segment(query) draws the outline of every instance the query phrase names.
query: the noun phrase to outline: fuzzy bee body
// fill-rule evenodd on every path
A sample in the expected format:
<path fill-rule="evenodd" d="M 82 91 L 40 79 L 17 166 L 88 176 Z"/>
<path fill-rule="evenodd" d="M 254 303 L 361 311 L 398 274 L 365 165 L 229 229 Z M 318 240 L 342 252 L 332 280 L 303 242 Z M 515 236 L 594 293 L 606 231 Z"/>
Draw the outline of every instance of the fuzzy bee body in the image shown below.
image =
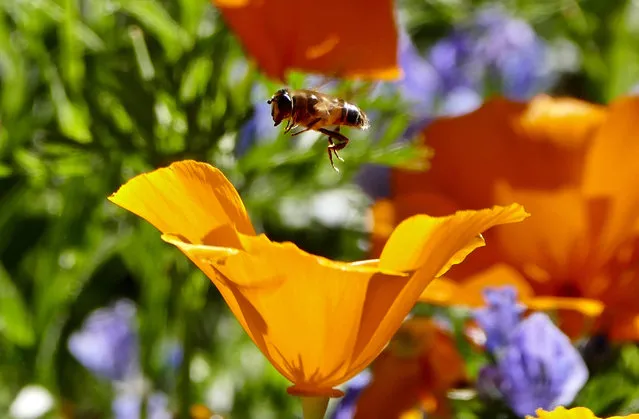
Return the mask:
<path fill-rule="evenodd" d="M 365 113 L 358 107 L 340 98 L 328 95 L 317 91 L 305 89 L 295 90 L 279 89 L 267 103 L 271 104 L 271 114 L 274 122 L 274 126 L 278 126 L 283 120 L 287 120 L 285 133 L 298 126 L 305 128 L 291 135 L 294 136 L 309 130 L 315 130 L 328 136 L 328 151 L 329 159 L 333 168 L 338 171 L 333 164 L 332 154 L 343 161 L 336 152 L 345 147 L 350 140 L 338 131 L 342 125 L 365 130 L 369 128 L 369 121 Z M 333 130 L 326 129 L 333 126 L 337 127 Z"/>

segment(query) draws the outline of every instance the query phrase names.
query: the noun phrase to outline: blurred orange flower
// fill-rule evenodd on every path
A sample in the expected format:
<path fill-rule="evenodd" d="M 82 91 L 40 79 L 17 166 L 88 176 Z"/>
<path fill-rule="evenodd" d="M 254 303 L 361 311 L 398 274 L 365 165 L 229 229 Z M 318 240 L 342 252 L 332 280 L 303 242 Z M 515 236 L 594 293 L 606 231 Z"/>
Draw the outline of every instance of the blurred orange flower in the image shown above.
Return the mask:
<path fill-rule="evenodd" d="M 363 419 L 375 417 L 397 419 L 409 414 L 417 407 L 427 413 L 429 418 L 451 418 L 451 411 L 447 399 L 447 392 L 455 385 L 465 380 L 464 361 L 458 352 L 453 338 L 428 318 L 412 318 L 405 322 L 391 341 L 389 345 L 371 365 L 372 379 L 368 386 L 363 390 L 357 401 L 354 419 Z"/>
<path fill-rule="evenodd" d="M 425 129 L 422 140 L 435 151 L 430 170 L 421 173 L 396 170 L 391 173 L 391 199 L 378 202 L 374 208 L 373 253 L 378 255 L 389 231 L 400 221 L 416 213 L 445 214 L 460 208 L 481 208 L 506 202 L 521 202 L 533 216 L 528 222 L 494 229 L 485 236 L 490 245 L 431 285 L 424 299 L 439 304 L 460 304 L 483 305 L 480 292 L 484 286 L 511 284 L 517 287 L 522 298 L 534 309 L 555 309 L 561 312 L 561 328 L 574 338 L 593 326 L 585 321 L 598 316 L 594 329 L 606 332 L 614 339 L 639 339 L 639 307 L 636 303 L 636 291 L 639 287 L 639 189 L 635 183 L 639 173 L 639 124 L 639 97 L 623 97 L 604 107 L 569 98 L 553 98 L 543 95 L 527 103 L 518 103 L 502 99 L 491 100 L 476 111 L 463 116 L 438 119 Z"/>
<path fill-rule="evenodd" d="M 539 409 L 536 412 L 537 417 L 527 416 L 526 419 L 600 419 L 591 411 L 584 407 L 576 407 L 571 409 L 567 409 L 564 407 L 557 407 L 557 408 L 549 412 Z M 639 419 L 639 414 L 633 414 L 625 416 L 614 416 L 605 419 L 620 419 L 624 418 L 629 419 Z"/>
<path fill-rule="evenodd" d="M 183 161 L 131 179 L 108 199 L 143 218 L 161 231 L 163 239 L 176 246 L 211 279 L 246 332 L 278 371 L 294 384 L 288 393 L 304 396 L 341 396 L 341 392 L 334 388 L 363 370 L 380 352 L 398 328 L 428 283 L 484 243 L 477 235 L 494 225 L 521 221 L 529 215 L 517 204 L 478 211 L 463 211 L 447 217 L 414 216 L 398 226 L 378 260 L 348 263 L 333 261 L 307 253 L 290 242 L 273 243 L 264 235 L 256 235 L 237 191 L 219 170 L 205 163 Z"/>
<path fill-rule="evenodd" d="M 398 36 L 394 18 L 393 2 L 389 0 L 352 0 L 348 1 L 330 0 L 316 1 L 304 0 L 213 0 L 228 25 L 237 36 L 248 54 L 253 57 L 264 73 L 270 77 L 283 81 L 288 71 L 297 70 L 333 76 L 370 78 L 380 80 L 392 80 L 401 77 L 397 54 Z"/>

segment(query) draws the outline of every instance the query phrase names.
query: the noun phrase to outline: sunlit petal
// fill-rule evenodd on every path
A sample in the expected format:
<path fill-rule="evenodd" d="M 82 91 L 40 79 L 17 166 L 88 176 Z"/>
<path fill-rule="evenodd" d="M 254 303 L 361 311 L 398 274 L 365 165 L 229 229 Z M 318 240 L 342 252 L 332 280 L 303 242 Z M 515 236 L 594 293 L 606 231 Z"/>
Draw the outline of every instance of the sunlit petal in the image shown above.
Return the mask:
<path fill-rule="evenodd" d="M 247 53 L 255 59 L 258 65 L 268 76 L 283 81 L 289 71 L 294 70 L 326 74 L 330 76 L 355 77 L 384 80 L 398 79 L 401 74 L 398 64 L 398 35 L 394 18 L 393 2 L 389 0 L 379 1 L 372 4 L 365 0 L 356 0 L 345 2 L 334 0 L 325 0 L 321 2 L 281 0 L 213 0 L 227 24 L 239 39 Z"/>
<path fill-rule="evenodd" d="M 247 234 L 255 234 L 243 203 L 234 187 L 218 169 L 204 163 L 186 160 L 174 163 L 167 167 L 137 176 L 127 182 L 107 199 L 146 220 L 163 233 L 178 235 L 192 243 L 235 247 L 239 246 L 234 230 Z"/>
<path fill-rule="evenodd" d="M 292 395 L 337 396 L 342 393 L 334 388 L 362 371 L 382 350 L 399 327 L 428 283 L 453 264 L 460 263 L 470 252 L 483 243 L 478 237 L 488 229 L 496 225 L 523 221 L 529 214 L 518 204 L 476 211 L 461 211 L 442 217 L 419 215 L 404 222 L 387 243 L 379 260 L 340 262 L 307 253 L 290 242 L 274 243 L 264 235 L 255 235 L 237 192 L 220 172 L 208 165 L 187 161 L 134 178 L 111 197 L 113 201 L 152 222 L 163 232 L 162 239 L 178 248 L 211 279 L 246 332 L 278 371 L 295 385 L 288 390 Z M 207 232 L 212 228 L 216 234 L 207 234 L 203 240 L 200 231 Z"/>
<path fill-rule="evenodd" d="M 561 406 L 551 411 L 546 411 L 542 409 L 538 409 L 536 412 L 536 416 L 526 416 L 526 419 L 600 419 L 590 410 L 584 407 L 578 407 L 567 409 Z M 606 418 L 608 419 L 619 419 L 623 418 L 630 419 L 639 419 L 639 414 L 632 414 L 625 416 L 616 416 Z"/>
<path fill-rule="evenodd" d="M 636 231 L 628 227 L 636 225 L 639 214 L 639 188 L 637 188 L 637 179 L 639 175 L 639 166 L 636 159 L 639 154 L 639 129 L 637 125 L 637 119 L 639 115 L 639 96 L 622 97 L 611 104 L 609 116 L 600 129 L 588 156 L 585 178 L 585 192 L 593 198 L 602 200 L 602 204 L 607 207 L 606 225 L 598 242 L 601 251 L 597 258 L 601 262 L 609 258 L 614 249 Z"/>

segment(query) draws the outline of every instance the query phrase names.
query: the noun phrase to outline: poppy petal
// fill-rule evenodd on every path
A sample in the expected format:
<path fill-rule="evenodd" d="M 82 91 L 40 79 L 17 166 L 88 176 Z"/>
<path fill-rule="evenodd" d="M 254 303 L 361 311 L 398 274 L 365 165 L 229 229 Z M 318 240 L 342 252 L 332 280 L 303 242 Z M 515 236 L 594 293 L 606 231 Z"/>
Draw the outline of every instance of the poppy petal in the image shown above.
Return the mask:
<path fill-rule="evenodd" d="M 108 198 L 113 203 L 143 218 L 163 233 L 179 235 L 191 243 L 238 247 L 239 243 L 234 230 L 247 234 L 254 235 L 255 233 L 242 201 L 234 187 L 221 171 L 208 164 L 187 160 L 174 163 L 167 167 L 137 176 L 127 182 Z"/>
<path fill-rule="evenodd" d="M 401 271 L 414 271 L 413 275 L 403 288 L 391 293 L 387 289 L 381 288 L 370 297 L 375 299 L 374 311 L 369 312 L 369 327 L 375 327 L 374 334 L 369 340 L 360 342 L 365 346 L 357 364 L 366 365 L 378 354 L 376 348 L 382 348 L 395 332 L 428 284 L 450 264 L 451 258 L 458 256 L 461 249 L 470 249 L 477 244 L 476 237 L 495 225 L 522 221 L 528 216 L 523 207 L 517 204 L 507 206 L 475 211 L 459 211 L 448 217 L 433 217 L 422 215 L 412 217 L 402 222 L 391 236 L 382 252 L 379 264 L 380 268 Z M 365 332 L 362 337 L 367 336 Z"/>
<path fill-rule="evenodd" d="M 607 221 L 598 245 L 602 252 L 598 255 L 600 263 L 610 258 L 612 252 L 631 235 L 635 234 L 634 229 L 628 227 L 636 225 L 639 214 L 639 190 L 635 181 L 639 175 L 639 166 L 636 161 L 636 157 L 639 153 L 639 147 L 637 121 L 639 114 L 639 98 L 635 96 L 621 98 L 610 104 L 609 116 L 599 131 L 588 156 L 584 185 L 585 192 L 590 196 L 608 201 Z"/>
<path fill-rule="evenodd" d="M 454 200 L 462 208 L 477 209 L 504 203 L 495 199 L 494 192 L 495 179 L 507 179 L 509 184 L 515 189 L 551 189 L 581 184 L 585 152 L 606 114 L 605 108 L 572 99 L 562 98 L 552 99 L 546 96 L 538 96 L 528 104 L 497 98 L 489 100 L 476 111 L 457 117 L 439 118 L 424 129 L 422 141 L 435 151 L 429 170 L 424 172 L 397 170 L 391 172 L 392 191 L 394 196 L 409 195 L 417 190 L 428 193 L 438 193 Z M 454 195 L 445 192 L 454 190 Z"/>
<path fill-rule="evenodd" d="M 346 2 L 335 0 L 326 0 L 319 2 L 308 0 L 293 1 L 289 0 L 246 0 L 242 1 L 213 0 L 227 23 L 239 39 L 247 53 L 253 57 L 264 73 L 270 77 L 283 81 L 289 71 L 294 70 L 347 78 L 356 77 L 383 80 L 393 80 L 402 76 L 398 63 L 398 35 L 394 17 L 393 1 L 389 0 L 378 1 L 372 4 L 366 0 L 353 0 Z"/>
<path fill-rule="evenodd" d="M 546 411 L 542 409 L 536 409 L 536 417 L 530 416 L 526 416 L 526 419 L 600 419 L 591 411 L 584 407 L 578 407 L 567 409 L 561 405 L 552 411 Z M 639 419 L 639 414 L 633 414 L 625 416 L 617 416 L 609 417 L 606 419 Z"/>
<path fill-rule="evenodd" d="M 598 317 L 603 312 L 604 306 L 602 302 L 597 300 L 582 298 L 556 297 L 551 297 L 535 296 L 537 297 L 525 298 L 521 298 L 527 306 L 529 308 L 536 311 L 547 311 L 566 310 L 579 312 L 588 317 Z"/>
<path fill-rule="evenodd" d="M 265 236 L 241 236 L 244 251 L 225 252 L 222 259 L 218 248 L 211 248 L 211 254 L 207 255 L 206 246 L 196 246 L 178 241 L 173 243 L 188 255 L 211 279 L 221 292 L 229 306 L 256 344 L 279 371 L 297 386 L 297 390 L 310 394 L 326 390 L 342 383 L 343 378 L 350 370 L 349 362 L 366 317 L 363 313 L 371 284 L 395 284 L 400 287 L 411 278 L 405 273 L 399 272 L 395 275 L 381 274 L 375 263 L 357 264 L 333 261 L 304 252 L 292 243 L 277 243 L 269 241 Z"/>
<path fill-rule="evenodd" d="M 445 217 L 433 217 L 425 215 L 419 215 L 411 217 L 401 222 L 390 236 L 380 256 L 380 267 L 400 271 L 410 271 L 417 270 L 426 263 L 432 263 L 436 266 L 443 266 L 435 275 L 439 276 L 446 272 L 453 264 L 461 262 L 465 256 L 484 243 L 478 236 L 484 231 L 496 225 L 520 222 L 529 216 L 521 205 L 515 204 L 504 207 L 497 207 L 476 211 L 458 211 L 453 215 Z"/>
<path fill-rule="evenodd" d="M 527 222 L 502 227 L 492 232 L 500 244 L 500 249 L 503 253 L 502 258 L 515 266 L 520 266 L 527 271 L 534 270 L 543 271 L 543 275 L 535 275 L 542 283 L 547 277 L 569 278 L 570 274 L 585 264 L 590 254 L 591 230 L 587 204 L 584 200 L 581 191 L 575 188 L 565 188 L 549 190 L 531 190 L 515 189 L 504 183 L 498 183 L 495 188 L 498 201 L 505 200 L 522 203 L 533 215 Z M 547 284 L 551 286 L 561 284 Z"/>
<path fill-rule="evenodd" d="M 451 280 L 445 277 L 439 278 L 433 281 L 424 291 L 420 297 L 420 301 L 433 304 L 442 305 L 458 305 L 470 307 L 481 307 L 485 305 L 485 301 L 482 293 L 485 288 L 490 287 L 497 287 L 510 286 L 515 287 L 518 298 L 524 300 L 534 295 L 533 289 L 530 285 L 520 273 L 509 265 L 502 263 L 498 263 L 482 271 L 468 277 L 462 282 Z"/>

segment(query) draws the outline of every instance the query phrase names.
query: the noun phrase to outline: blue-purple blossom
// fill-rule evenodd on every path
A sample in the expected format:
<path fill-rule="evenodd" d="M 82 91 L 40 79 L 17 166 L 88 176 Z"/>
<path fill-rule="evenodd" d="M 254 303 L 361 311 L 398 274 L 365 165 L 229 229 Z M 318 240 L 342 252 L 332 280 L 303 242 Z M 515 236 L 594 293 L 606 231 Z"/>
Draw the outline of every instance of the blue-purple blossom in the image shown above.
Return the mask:
<path fill-rule="evenodd" d="M 353 419 L 355 412 L 356 404 L 361 393 L 367 386 L 370 383 L 371 377 L 370 371 L 366 370 L 365 371 L 357 375 L 348 382 L 344 397 L 341 398 L 331 416 L 331 419 Z"/>
<path fill-rule="evenodd" d="M 140 396 L 134 392 L 123 392 L 116 395 L 112 403 L 112 411 L 114 419 L 139 419 L 141 416 L 141 405 L 142 400 Z M 158 391 L 148 396 L 146 410 L 146 418 L 151 419 L 172 419 L 173 416 L 169 409 L 169 401 L 167 395 Z"/>
<path fill-rule="evenodd" d="M 549 411 L 560 405 L 566 405 L 572 402 L 588 379 L 588 370 L 578 351 L 573 346 L 568 337 L 557 328 L 546 314 L 534 313 L 520 323 L 510 336 L 509 343 L 497 360 L 497 377 L 493 376 L 504 399 L 514 412 L 519 416 L 534 415 L 536 409 L 541 408 Z"/>
<path fill-rule="evenodd" d="M 83 366 L 99 376 L 111 380 L 120 381 L 136 376 L 139 372 L 139 346 L 137 334 L 134 328 L 135 310 L 133 303 L 127 300 L 119 300 L 111 306 L 99 309 L 90 314 L 83 324 L 81 329 L 73 333 L 68 340 L 68 348 L 70 352 Z"/>
<path fill-rule="evenodd" d="M 486 335 L 486 341 L 485 346 L 488 351 L 492 352 L 509 345 L 510 336 L 518 325 L 525 307 L 517 302 L 517 293 L 514 287 L 506 286 L 499 288 L 486 288 L 483 292 L 484 298 L 487 304 L 485 307 L 475 310 L 474 317 L 477 322 Z"/>
<path fill-rule="evenodd" d="M 266 102 L 274 92 L 267 92 L 263 85 L 255 84 L 251 92 L 251 101 L 253 105 L 253 113 L 251 117 L 241 128 L 238 134 L 234 154 L 238 157 L 242 156 L 255 144 L 263 141 L 275 139 L 279 135 L 279 130 L 274 127 L 271 115 L 271 106 Z"/>
<path fill-rule="evenodd" d="M 430 49 L 429 60 L 440 75 L 442 82 L 442 95 L 446 96 L 455 89 L 464 88 L 485 93 L 491 89 L 513 99 L 527 99 L 546 88 L 551 80 L 546 61 L 546 45 L 535 33 L 531 26 L 523 20 L 513 18 L 499 8 L 492 7 L 482 10 L 467 24 L 458 26 L 450 35 L 439 41 Z"/>
<path fill-rule="evenodd" d="M 435 69 L 424 57 L 422 57 L 409 36 L 405 31 L 401 31 L 399 38 L 398 61 L 403 73 L 402 79 L 396 83 L 402 96 L 412 107 L 413 113 L 419 116 L 428 115 L 432 113 L 435 103 L 436 95 L 439 89 L 440 82 L 440 78 Z"/>

